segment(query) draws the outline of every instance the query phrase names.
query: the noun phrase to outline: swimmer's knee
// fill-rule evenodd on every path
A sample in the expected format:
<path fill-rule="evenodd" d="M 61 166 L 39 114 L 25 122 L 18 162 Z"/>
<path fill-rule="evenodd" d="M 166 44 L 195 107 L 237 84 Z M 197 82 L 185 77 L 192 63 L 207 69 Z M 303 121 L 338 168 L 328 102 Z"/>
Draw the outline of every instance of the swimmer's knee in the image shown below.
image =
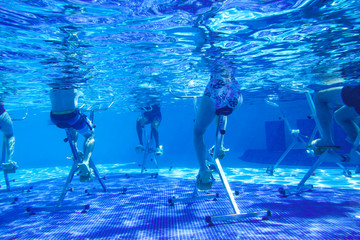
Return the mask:
<path fill-rule="evenodd" d="M 86 136 L 85 135 L 86 139 L 85 141 L 89 143 L 95 142 L 95 135 L 93 134 L 88 134 L 90 135 Z"/>
<path fill-rule="evenodd" d="M 156 120 L 151 123 L 152 128 L 158 129 L 157 128 L 159 127 L 160 123 L 160 122 Z"/>

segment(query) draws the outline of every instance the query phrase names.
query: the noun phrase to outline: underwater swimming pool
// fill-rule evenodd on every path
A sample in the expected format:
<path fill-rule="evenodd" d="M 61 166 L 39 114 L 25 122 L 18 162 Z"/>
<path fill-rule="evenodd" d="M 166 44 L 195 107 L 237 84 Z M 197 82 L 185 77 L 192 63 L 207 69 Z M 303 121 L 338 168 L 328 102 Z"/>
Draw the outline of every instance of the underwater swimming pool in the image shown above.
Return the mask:
<path fill-rule="evenodd" d="M 314 139 L 315 119 L 306 95 L 331 87 L 358 85 L 360 73 L 358 63 L 360 2 L 355 0 L 304 0 L 224 1 L 213 0 L 190 1 L 38 0 L 34 1 L 15 0 L 0 3 L 0 101 L 13 120 L 13 127 L 16 140 L 13 158 L 19 165 L 19 169 L 8 177 L 12 187 L 31 186 L 30 191 L 7 192 L 2 172 L 0 178 L 0 238 L 9 239 L 293 239 L 360 239 L 359 176 L 355 163 L 348 164 L 345 157 L 336 163 L 321 163 L 310 175 L 306 183 L 315 185 L 313 191 L 284 197 L 278 190 L 283 187 L 297 186 L 309 169 L 320 158 L 308 155 L 309 143 Z M 210 228 L 204 220 L 206 215 L 233 214 L 220 180 L 216 174 L 213 190 L 221 194 L 217 201 L 200 201 L 195 203 L 168 205 L 168 198 L 191 195 L 199 166 L 193 144 L 193 126 L 199 99 L 213 75 L 219 71 L 211 63 L 223 63 L 231 66 L 233 77 L 239 84 L 243 99 L 242 105 L 228 117 L 224 146 L 230 150 L 221 162 L 233 191 L 241 212 L 271 210 L 272 216 L 268 222 L 258 218 L 220 223 Z M 97 181 L 82 184 L 76 174 L 66 193 L 64 205 L 91 205 L 86 214 L 81 214 L 82 209 L 68 209 L 64 211 L 38 211 L 34 216 L 25 211 L 29 207 L 55 206 L 72 165 L 71 153 L 64 130 L 57 128 L 50 120 L 50 91 L 70 87 L 81 90 L 84 94 L 78 103 L 95 124 L 95 147 L 92 157 L 106 185 L 119 191 L 101 193 Z M 162 117 L 158 135 L 165 155 L 157 158 L 159 170 L 149 169 L 143 174 L 139 173 L 144 156 L 135 152 L 138 141 L 135 123 L 149 99 L 160 102 Z M 351 147 L 343 130 L 334 121 L 333 128 L 335 144 L 341 146 L 341 154 L 349 152 Z M 214 144 L 216 127 L 213 120 L 203 138 L 208 149 Z M 283 160 L 275 169 L 273 175 L 266 174 L 266 169 L 275 164 L 286 153 Z M 84 189 L 93 189 L 94 193 L 85 193 Z M 343 166 L 351 171 L 351 176 L 344 170 Z M 83 145 L 83 138 L 79 138 L 79 146 Z"/>

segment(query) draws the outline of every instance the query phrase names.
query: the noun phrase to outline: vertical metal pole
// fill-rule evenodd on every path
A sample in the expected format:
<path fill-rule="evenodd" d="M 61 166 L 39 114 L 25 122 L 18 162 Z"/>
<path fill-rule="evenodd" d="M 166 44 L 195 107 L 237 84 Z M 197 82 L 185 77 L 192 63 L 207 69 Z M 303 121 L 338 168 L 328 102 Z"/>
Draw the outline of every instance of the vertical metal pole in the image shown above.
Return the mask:
<path fill-rule="evenodd" d="M 142 164 L 141 173 L 142 175 L 145 169 L 145 165 L 149 152 L 149 144 L 147 136 L 146 127 L 144 123 L 143 126 L 143 134 L 144 150 L 143 162 Z M 142 121 L 144 121 L 144 116 L 142 116 Z"/>
<path fill-rule="evenodd" d="M 71 169 L 66 181 L 65 185 L 64 185 L 58 201 L 56 205 L 56 207 L 61 207 L 64 199 L 68 190 L 68 186 L 71 182 L 73 178 L 74 174 L 76 171 L 78 167 L 78 163 L 75 161 L 74 161 Z"/>
<path fill-rule="evenodd" d="M 79 159 L 80 158 L 76 147 L 75 144 L 75 140 L 74 142 L 75 137 L 72 133 L 70 129 L 68 128 L 66 129 L 65 129 L 67 136 L 68 141 L 73 155 L 75 161 L 79 163 L 80 162 Z"/>
<path fill-rule="evenodd" d="M 60 207 L 61 206 L 66 194 L 68 190 L 68 186 L 71 182 L 75 173 L 76 172 L 78 168 L 79 158 L 77 150 L 75 146 L 74 139 L 74 137 L 71 132 L 69 128 L 68 128 L 66 129 L 65 129 L 67 136 L 68 141 L 74 158 L 72 167 L 66 181 L 65 185 L 64 185 L 58 201 L 56 207 Z"/>
<path fill-rule="evenodd" d="M 317 117 L 315 105 L 311 96 L 310 92 L 305 92 L 305 93 L 309 106 L 312 113 L 313 119 L 314 119 L 319 132 L 321 136 L 322 137 L 323 137 L 324 133 L 319 121 Z"/>
<path fill-rule="evenodd" d="M 273 167 L 273 169 L 277 168 L 278 166 L 283 160 L 287 155 L 293 148 L 296 144 L 297 142 L 298 141 L 294 138 L 292 142 L 288 147 L 286 150 L 281 156 L 278 160 Z"/>
<path fill-rule="evenodd" d="M 90 120 L 93 124 L 94 118 L 94 111 L 93 109 L 90 113 Z"/>
<path fill-rule="evenodd" d="M 103 181 L 100 176 L 100 174 L 91 158 L 90 157 L 89 163 L 89 167 L 93 169 L 95 176 L 98 180 L 102 187 L 105 193 L 107 190 L 107 189 L 104 182 Z M 94 111 L 93 109 L 90 113 L 90 119 L 92 125 L 94 121 Z M 76 144 L 73 142 L 70 145 L 73 152 L 75 148 L 76 154 L 77 156 L 78 154 L 78 153 L 74 144 Z M 80 162 L 79 159 L 78 155 L 77 158 L 77 162 Z M 111 105 L 109 107 L 113 104 L 111 102 Z M 100 110 L 100 105 L 99 108 Z"/>
<path fill-rule="evenodd" d="M 157 156 L 156 153 L 156 148 L 155 137 L 154 137 L 152 129 L 150 124 L 150 126 L 151 132 L 149 138 L 149 153 L 150 155 L 151 153 L 153 162 L 158 170 L 158 167 L 159 169 L 156 157 Z"/>
<path fill-rule="evenodd" d="M 224 187 L 225 187 L 227 194 L 228 197 L 231 203 L 233 209 L 236 214 L 240 214 L 240 211 L 237 205 L 233 194 L 225 174 L 221 165 L 218 156 L 221 147 L 222 147 L 223 143 L 226 126 L 226 123 L 227 117 L 223 115 L 219 115 L 221 116 L 217 116 L 217 124 L 216 141 L 214 149 L 213 160 L 215 164 L 216 168 Z"/>
<path fill-rule="evenodd" d="M 103 180 L 104 179 L 101 179 L 99 171 L 98 172 L 97 168 L 91 158 L 90 159 L 89 164 L 90 168 L 92 168 L 94 172 L 95 176 L 98 180 L 103 189 L 104 192 L 108 191 L 107 190 L 106 186 Z"/>

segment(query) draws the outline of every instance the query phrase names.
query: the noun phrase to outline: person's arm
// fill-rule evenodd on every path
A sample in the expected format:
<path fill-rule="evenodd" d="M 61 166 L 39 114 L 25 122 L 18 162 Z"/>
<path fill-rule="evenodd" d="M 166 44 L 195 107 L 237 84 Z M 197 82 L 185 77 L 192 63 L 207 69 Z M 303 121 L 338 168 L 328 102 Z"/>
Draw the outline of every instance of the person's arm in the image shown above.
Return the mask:
<path fill-rule="evenodd" d="M 75 89 L 75 92 L 77 96 L 77 98 L 84 97 L 84 93 L 82 91 Z"/>
<path fill-rule="evenodd" d="M 84 95 L 82 91 L 75 89 L 74 90 L 75 96 L 75 100 L 74 98 L 76 108 L 78 108 L 78 104 L 79 98 L 84 98 Z"/>

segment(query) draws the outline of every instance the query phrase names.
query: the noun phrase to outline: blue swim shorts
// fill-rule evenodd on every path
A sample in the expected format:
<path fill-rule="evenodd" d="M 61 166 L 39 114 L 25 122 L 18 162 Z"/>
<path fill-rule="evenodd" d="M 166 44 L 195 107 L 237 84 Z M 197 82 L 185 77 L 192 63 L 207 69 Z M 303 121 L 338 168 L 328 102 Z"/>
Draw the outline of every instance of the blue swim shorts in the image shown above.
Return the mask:
<path fill-rule="evenodd" d="M 54 114 L 50 111 L 50 117 L 52 122 L 58 127 L 63 129 L 66 128 L 72 128 L 74 129 L 79 133 L 84 136 L 87 137 L 93 134 L 94 129 L 93 125 L 86 115 L 82 113 L 78 110 L 74 110 L 76 111 L 70 113 L 64 114 Z"/>

